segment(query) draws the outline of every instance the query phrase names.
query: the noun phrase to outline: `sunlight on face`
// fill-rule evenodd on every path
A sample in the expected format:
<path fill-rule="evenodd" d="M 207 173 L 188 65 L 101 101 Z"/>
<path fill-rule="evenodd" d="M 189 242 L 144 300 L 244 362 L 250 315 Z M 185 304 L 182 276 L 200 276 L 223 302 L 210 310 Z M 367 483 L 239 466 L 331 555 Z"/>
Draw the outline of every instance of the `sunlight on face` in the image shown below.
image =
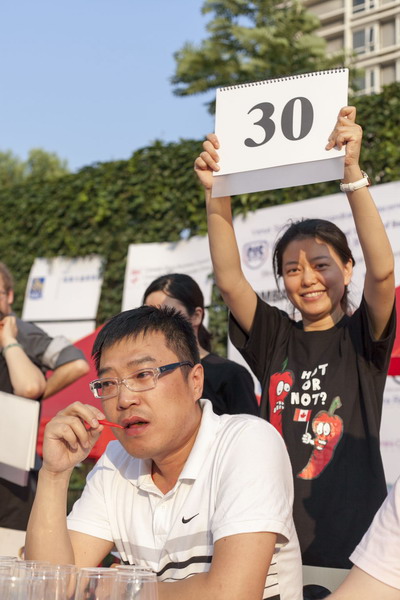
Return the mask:
<path fill-rule="evenodd" d="M 201 413 L 197 401 L 201 396 L 203 384 L 203 371 L 200 364 L 193 367 L 184 366 L 159 377 L 154 388 L 143 391 L 132 391 L 124 385 L 120 385 L 118 395 L 103 401 L 102 406 L 107 419 L 115 423 L 122 425 L 123 429 L 115 429 L 114 433 L 128 453 L 139 458 L 150 458 L 158 462 L 184 450 L 193 440 L 201 418 Z M 102 378 L 124 379 L 139 369 L 152 368 L 179 362 L 179 357 L 168 345 L 163 333 L 157 331 L 139 335 L 135 338 L 124 338 L 104 350 L 101 355 L 99 373 Z"/>
<path fill-rule="evenodd" d="M 328 328 L 344 315 L 340 304 L 345 291 L 345 286 L 350 283 L 352 272 L 352 265 L 350 260 L 345 266 L 339 256 L 330 244 L 314 238 L 296 239 L 289 243 L 283 254 L 283 279 L 286 292 L 290 301 L 300 312 L 305 323 L 310 321 L 321 325 L 325 323 Z"/>

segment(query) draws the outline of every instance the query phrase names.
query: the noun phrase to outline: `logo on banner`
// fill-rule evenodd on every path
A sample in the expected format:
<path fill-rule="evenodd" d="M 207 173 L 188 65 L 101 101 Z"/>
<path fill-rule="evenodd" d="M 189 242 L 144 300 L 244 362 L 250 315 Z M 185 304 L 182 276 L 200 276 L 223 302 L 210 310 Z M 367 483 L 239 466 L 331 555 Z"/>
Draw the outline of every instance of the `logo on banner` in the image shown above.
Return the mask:
<path fill-rule="evenodd" d="M 244 262 L 248 267 L 252 269 L 256 269 L 260 267 L 266 260 L 268 256 L 268 241 L 255 241 L 245 244 L 243 248 L 242 254 Z"/>
<path fill-rule="evenodd" d="M 34 300 L 41 299 L 43 295 L 43 291 L 45 279 L 45 277 L 36 277 L 32 279 L 31 286 L 29 293 L 29 298 Z"/>
<path fill-rule="evenodd" d="M 64 276 L 62 280 L 64 284 L 65 283 L 78 283 L 92 281 L 96 281 L 100 279 L 100 273 L 96 273 L 98 274 L 90 274 L 70 275 Z"/>
<path fill-rule="evenodd" d="M 140 278 L 141 272 L 141 270 L 133 269 L 131 269 L 129 273 L 129 278 L 130 284 L 134 284 L 138 282 Z"/>

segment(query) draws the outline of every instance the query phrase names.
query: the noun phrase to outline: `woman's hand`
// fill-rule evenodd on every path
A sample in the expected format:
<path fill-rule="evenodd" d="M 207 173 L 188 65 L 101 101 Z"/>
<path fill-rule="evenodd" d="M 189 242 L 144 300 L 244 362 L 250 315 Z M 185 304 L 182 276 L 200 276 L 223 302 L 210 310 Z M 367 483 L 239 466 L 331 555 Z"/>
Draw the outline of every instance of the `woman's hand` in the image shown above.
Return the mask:
<path fill-rule="evenodd" d="M 219 170 L 220 168 L 218 164 L 219 158 L 217 151 L 219 144 L 217 136 L 214 134 L 208 134 L 205 142 L 204 140 L 203 147 L 204 151 L 196 158 L 194 165 L 194 169 L 201 183 L 206 190 L 211 190 L 213 183 L 213 173 Z"/>
<path fill-rule="evenodd" d="M 329 137 L 326 150 L 329 150 L 336 146 L 340 150 L 344 145 L 346 148 L 345 163 L 345 167 L 358 166 L 362 139 L 362 128 L 355 122 L 356 114 L 356 107 L 348 106 L 341 109 L 334 129 Z"/>

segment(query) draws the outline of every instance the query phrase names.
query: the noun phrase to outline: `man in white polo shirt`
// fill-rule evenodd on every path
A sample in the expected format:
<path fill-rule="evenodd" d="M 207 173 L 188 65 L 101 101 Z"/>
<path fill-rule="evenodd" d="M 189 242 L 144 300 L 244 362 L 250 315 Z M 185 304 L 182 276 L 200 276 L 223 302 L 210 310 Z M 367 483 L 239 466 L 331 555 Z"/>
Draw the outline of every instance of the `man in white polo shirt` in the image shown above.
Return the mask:
<path fill-rule="evenodd" d="M 342 584 L 329 598 L 333 600 L 400 600 L 400 478 L 399 478 L 375 516 L 373 522 L 350 558 L 354 565 L 349 574 Z"/>
<path fill-rule="evenodd" d="M 226 600 L 300 600 L 302 596 L 300 552 L 292 518 L 293 485 L 290 465 L 282 437 L 265 421 L 249 415 L 215 415 L 209 400 L 200 400 L 203 386 L 203 372 L 192 327 L 182 315 L 171 309 L 145 306 L 119 314 L 110 320 L 97 336 L 93 351 L 99 378 L 90 384 L 94 395 L 102 399 L 104 414 L 92 406 L 75 403 L 59 413 L 46 428 L 43 450 L 44 458 L 35 502 L 29 523 L 26 547 L 27 558 L 95 567 L 115 546 L 124 561 L 150 567 L 158 574 L 160 600 Z M 74 466 L 85 459 L 104 427 L 98 421 L 105 418 L 119 425 L 114 431 L 118 441 L 112 442 L 89 476 L 84 492 L 66 521 L 65 507 L 69 478 Z"/>

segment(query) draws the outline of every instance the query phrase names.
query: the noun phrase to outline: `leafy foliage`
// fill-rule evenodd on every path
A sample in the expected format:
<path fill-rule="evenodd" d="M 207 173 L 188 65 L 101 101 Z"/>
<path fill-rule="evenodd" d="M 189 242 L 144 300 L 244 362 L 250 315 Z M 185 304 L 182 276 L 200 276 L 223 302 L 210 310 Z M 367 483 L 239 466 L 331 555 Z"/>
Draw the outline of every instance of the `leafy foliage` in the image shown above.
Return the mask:
<path fill-rule="evenodd" d="M 53 180 L 42 180 L 35 178 L 26 183 L 0 188 L 0 221 L 3 225 L 0 240 L 0 258 L 10 267 L 16 278 L 16 311 L 21 309 L 28 274 L 35 257 L 76 256 L 99 254 L 105 257 L 103 286 L 97 322 L 102 322 L 120 310 L 128 244 L 179 240 L 182 231 L 187 230 L 190 235 L 206 235 L 206 221 L 203 194 L 193 173 L 193 161 L 201 149 L 201 141 L 183 140 L 177 143 L 166 144 L 158 141 L 151 146 L 138 150 L 129 160 L 97 164 Z M 365 143 L 362 158 L 362 166 L 377 184 L 400 179 L 400 83 L 390 85 L 380 94 L 356 98 L 354 101 L 358 109 L 358 122 L 363 126 Z M 235 214 L 337 192 L 337 181 L 312 185 L 243 195 L 232 199 Z M 226 341 L 226 310 L 215 290 L 210 318 L 210 329 L 214 334 L 214 348 L 223 354 Z"/>
<path fill-rule="evenodd" d="M 0 152 L 0 188 L 6 187 L 35 179 L 44 180 L 50 180 L 64 175 L 68 173 L 67 161 L 60 159 L 55 153 L 51 153 L 39 148 L 34 148 L 29 151 L 27 160 L 23 161 L 10 151 Z"/>
<path fill-rule="evenodd" d="M 28 183 L 0 189 L 0 216 L 3 227 L 0 242 L 0 255 L 17 277 L 15 310 L 20 310 L 29 271 L 35 257 L 76 256 L 99 254 L 106 258 L 105 277 L 98 318 L 101 322 L 120 310 L 127 248 L 130 243 L 179 240 L 181 230 L 188 229 L 191 234 L 206 234 L 202 192 L 197 185 L 192 169 L 193 160 L 200 150 L 200 142 L 190 141 L 165 145 L 160 142 L 136 152 L 130 160 L 105 163 L 85 168 L 75 174 L 70 174 L 55 180 L 33 180 Z"/>
<path fill-rule="evenodd" d="M 22 163 L 10 150 L 5 152 L 0 152 L 0 188 L 11 185 L 17 184 L 22 182 L 24 177 L 24 168 Z"/>
<path fill-rule="evenodd" d="M 354 98 L 354 105 L 357 106 L 358 122 L 363 126 L 364 132 L 362 161 L 363 167 L 370 175 L 375 183 L 383 183 L 400 179 L 400 153 L 398 140 L 400 135 L 400 83 L 397 82 L 384 87 L 381 93 L 368 96 L 361 96 Z"/>
<path fill-rule="evenodd" d="M 305 73 L 343 65 L 345 55 L 341 54 L 328 58 L 326 54 L 326 42 L 315 33 L 320 24 L 318 18 L 306 10 L 300 1 L 256 0 L 205 0 L 202 10 L 203 14 L 213 13 L 213 17 L 206 27 L 210 36 L 197 47 L 187 42 L 182 49 L 175 53 L 176 69 L 172 82 L 175 87 L 175 94 L 181 96 L 203 93 L 221 86 L 236 85 L 248 82 L 268 79 L 295 74 Z M 207 104 L 210 112 L 214 113 L 214 100 Z"/>

